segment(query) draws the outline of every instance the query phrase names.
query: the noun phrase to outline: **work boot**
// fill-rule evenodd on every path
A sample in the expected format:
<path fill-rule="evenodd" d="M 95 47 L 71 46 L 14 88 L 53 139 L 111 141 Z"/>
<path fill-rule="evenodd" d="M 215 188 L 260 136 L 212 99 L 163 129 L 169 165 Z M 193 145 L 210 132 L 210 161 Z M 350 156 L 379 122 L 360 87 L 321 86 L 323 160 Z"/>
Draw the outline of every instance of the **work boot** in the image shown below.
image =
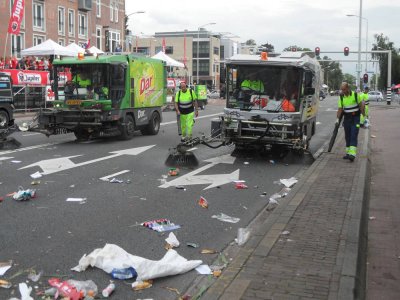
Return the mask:
<path fill-rule="evenodd" d="M 349 154 L 345 154 L 347 155 L 343 156 L 343 159 L 350 159 L 350 158 Z"/>
<path fill-rule="evenodd" d="M 186 141 L 186 137 L 182 136 L 181 138 L 181 142 L 185 142 Z"/>
<path fill-rule="evenodd" d="M 355 156 L 351 155 L 350 154 L 348 159 L 352 162 L 355 160 Z"/>

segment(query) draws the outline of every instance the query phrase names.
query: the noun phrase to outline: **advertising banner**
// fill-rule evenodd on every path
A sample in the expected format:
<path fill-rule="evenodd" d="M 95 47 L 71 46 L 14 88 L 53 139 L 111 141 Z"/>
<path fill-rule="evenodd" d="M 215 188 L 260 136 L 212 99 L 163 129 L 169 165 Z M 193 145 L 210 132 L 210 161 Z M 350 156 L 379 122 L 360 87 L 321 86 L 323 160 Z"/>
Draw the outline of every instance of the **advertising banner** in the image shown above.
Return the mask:
<path fill-rule="evenodd" d="M 17 35 L 20 33 L 20 29 L 23 18 L 24 10 L 24 0 L 15 0 L 13 6 L 9 22 L 8 31 L 8 33 L 12 34 Z"/>
<path fill-rule="evenodd" d="M 16 69 L 6 69 L 0 71 L 11 76 L 13 85 L 17 86 L 20 85 L 39 86 L 43 86 L 50 85 L 49 71 L 22 70 Z M 67 73 L 59 73 L 59 85 L 64 85 L 66 81 L 71 80 L 71 73 Z"/>

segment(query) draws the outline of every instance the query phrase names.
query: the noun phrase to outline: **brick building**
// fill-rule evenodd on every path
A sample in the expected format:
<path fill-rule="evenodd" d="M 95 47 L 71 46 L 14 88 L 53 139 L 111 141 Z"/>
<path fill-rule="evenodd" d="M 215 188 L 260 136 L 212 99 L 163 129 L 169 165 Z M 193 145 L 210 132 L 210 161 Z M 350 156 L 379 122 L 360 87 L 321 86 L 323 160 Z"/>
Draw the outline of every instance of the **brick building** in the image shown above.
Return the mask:
<path fill-rule="evenodd" d="M 118 44 L 122 45 L 125 37 L 125 0 L 25 0 L 24 18 L 21 27 L 21 31 L 19 35 L 9 35 L 6 43 L 6 39 L 9 20 L 14 0 L 0 0 L 0 18 L 4 22 L 0 22 L 0 40 L 4 43 L 1 43 L 0 56 L 6 56 L 15 55 L 19 58 L 21 50 L 37 45 L 48 39 L 52 39 L 60 44 L 65 46 L 73 42 L 82 46 L 90 40 L 90 46 L 95 46 L 104 51 L 114 51 Z"/>

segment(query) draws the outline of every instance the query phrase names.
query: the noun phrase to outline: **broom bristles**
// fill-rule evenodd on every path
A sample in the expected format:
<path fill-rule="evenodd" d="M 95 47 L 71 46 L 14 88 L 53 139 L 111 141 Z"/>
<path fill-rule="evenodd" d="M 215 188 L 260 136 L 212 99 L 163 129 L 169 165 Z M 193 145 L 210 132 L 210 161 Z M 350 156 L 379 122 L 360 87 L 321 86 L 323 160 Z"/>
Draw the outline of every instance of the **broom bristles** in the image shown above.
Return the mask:
<path fill-rule="evenodd" d="M 194 167 L 198 166 L 199 163 L 196 157 L 192 152 L 188 151 L 184 153 L 179 152 L 174 149 L 168 156 L 165 162 L 165 165 L 169 167 Z"/>

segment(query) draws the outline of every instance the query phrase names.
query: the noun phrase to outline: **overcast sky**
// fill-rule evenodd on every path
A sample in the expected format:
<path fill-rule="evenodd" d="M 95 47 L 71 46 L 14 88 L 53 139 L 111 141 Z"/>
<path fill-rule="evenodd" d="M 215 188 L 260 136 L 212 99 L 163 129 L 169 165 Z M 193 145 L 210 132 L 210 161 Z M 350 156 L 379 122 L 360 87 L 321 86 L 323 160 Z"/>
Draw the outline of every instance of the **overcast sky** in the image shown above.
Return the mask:
<path fill-rule="evenodd" d="M 279 52 L 291 45 L 295 45 L 312 49 L 318 46 L 322 51 L 342 51 L 345 46 L 350 47 L 350 52 L 358 50 L 358 17 L 347 17 L 346 14 L 359 15 L 360 1 L 356 0 L 254 0 L 250 1 L 240 0 L 216 1 L 218 0 L 184 1 L 173 0 L 141 1 L 126 0 L 126 14 L 138 11 L 145 11 L 145 13 L 132 15 L 129 21 L 129 28 L 135 34 L 143 33 L 149 35 L 162 31 L 169 31 L 196 30 L 201 25 L 212 22 L 217 24 L 205 27 L 213 32 L 229 32 L 238 36 L 237 41 L 244 42 L 249 39 L 253 39 L 259 44 L 267 42 L 275 46 L 275 50 Z M 368 42 L 370 50 L 374 41 L 373 35 L 382 33 L 389 37 L 390 41 L 394 42 L 396 47 L 400 48 L 400 0 L 363 0 L 363 6 L 362 17 L 368 19 Z M 362 19 L 362 50 L 365 50 L 366 38 L 366 21 Z M 355 63 L 343 63 L 344 72 L 355 73 Z M 357 60 L 357 54 L 347 57 Z M 332 58 L 336 55 L 326 54 Z"/>

